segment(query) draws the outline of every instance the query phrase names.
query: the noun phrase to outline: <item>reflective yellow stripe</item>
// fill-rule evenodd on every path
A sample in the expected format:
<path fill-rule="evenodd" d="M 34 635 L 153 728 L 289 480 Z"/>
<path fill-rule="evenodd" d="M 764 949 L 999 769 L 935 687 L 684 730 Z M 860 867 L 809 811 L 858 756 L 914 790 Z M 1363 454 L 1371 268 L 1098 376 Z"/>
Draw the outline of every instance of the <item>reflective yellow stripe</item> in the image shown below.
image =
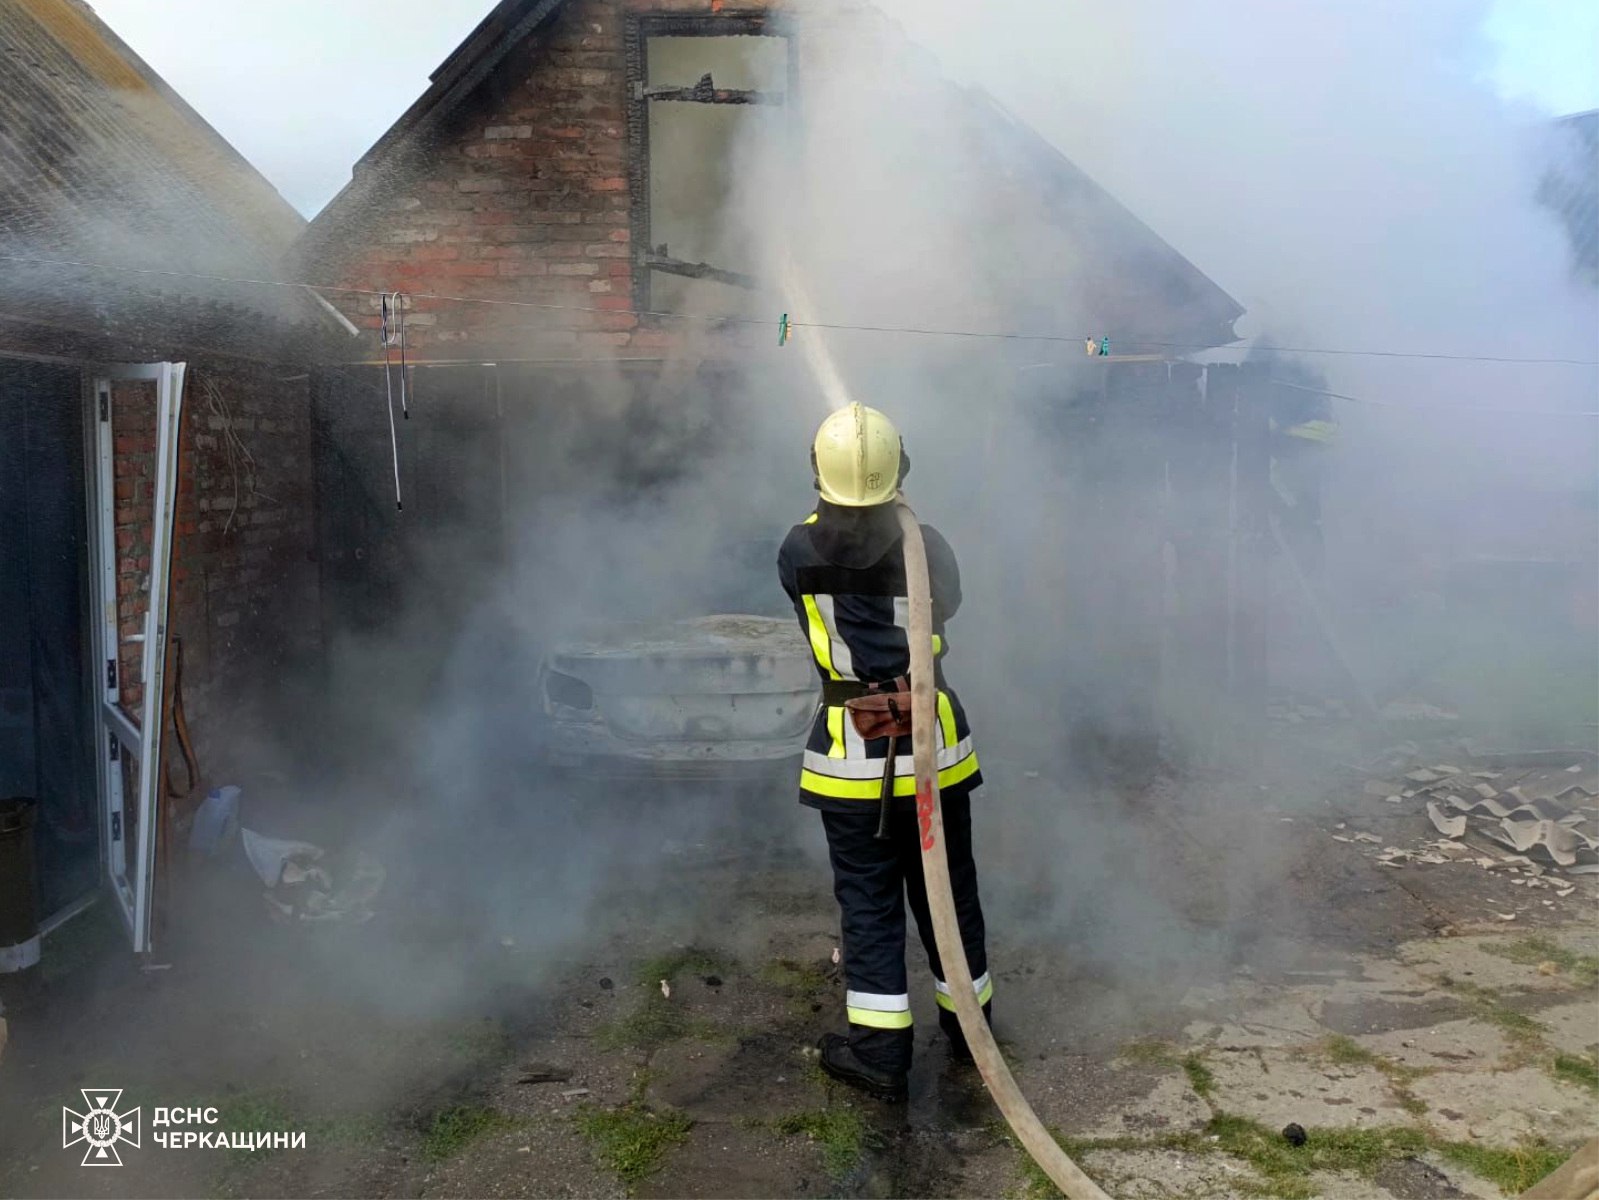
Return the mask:
<path fill-rule="evenodd" d="M 802 523 L 806 525 L 809 525 L 817 523 L 819 519 L 819 511 L 811 513 Z"/>
<path fill-rule="evenodd" d="M 944 643 L 941 635 L 934 634 L 932 639 L 933 643 L 933 654 L 936 658 L 944 652 Z"/>
<path fill-rule="evenodd" d="M 1338 427 L 1335 423 L 1323 420 L 1313 420 L 1288 428 L 1285 432 L 1287 436 L 1318 442 L 1330 442 L 1336 439 Z"/>
<path fill-rule="evenodd" d="M 885 1012 L 861 1008 L 847 1007 L 848 1020 L 852 1024 L 884 1029 L 911 1028 L 913 1023 L 912 1013 L 908 1010 L 896 1012 Z"/>
<path fill-rule="evenodd" d="M 805 594 L 802 599 L 807 618 L 808 633 L 811 647 L 816 660 L 828 674 L 831 679 L 837 680 L 842 676 L 833 668 L 830 634 L 822 618 L 814 594 Z"/>
<path fill-rule="evenodd" d="M 856 780 L 835 778 L 809 770 L 801 770 L 801 788 L 815 794 L 835 798 L 867 800 L 879 800 L 881 793 L 881 779 Z M 940 788 L 947 788 L 967 779 L 978 770 L 978 760 L 975 751 L 959 762 L 938 772 Z M 894 783 L 894 795 L 907 797 L 915 795 L 915 779 L 911 776 L 896 776 Z"/>
<path fill-rule="evenodd" d="M 956 1011 L 952 997 L 942 992 L 935 992 L 935 1000 L 939 1007 L 951 1012 Z M 993 984 L 991 978 L 978 993 L 978 1004 L 983 1005 L 989 1003 L 993 994 Z"/>
<path fill-rule="evenodd" d="M 958 740 L 956 732 L 956 725 L 951 703 L 947 694 L 940 691 L 937 695 L 937 709 L 944 739 L 943 744 L 947 747 L 953 747 Z"/>
<path fill-rule="evenodd" d="M 844 740 L 844 727 L 845 709 L 840 706 L 830 706 L 827 711 L 827 727 L 831 742 L 828 752 L 828 758 L 841 759 L 846 756 Z"/>

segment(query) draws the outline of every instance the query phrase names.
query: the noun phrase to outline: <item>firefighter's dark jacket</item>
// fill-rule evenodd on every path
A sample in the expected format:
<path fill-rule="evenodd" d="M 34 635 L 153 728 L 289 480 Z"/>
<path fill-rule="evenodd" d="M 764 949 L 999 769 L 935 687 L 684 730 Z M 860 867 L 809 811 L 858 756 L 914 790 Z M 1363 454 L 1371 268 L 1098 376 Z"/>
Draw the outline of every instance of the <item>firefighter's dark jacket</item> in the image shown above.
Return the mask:
<path fill-rule="evenodd" d="M 822 679 L 884 682 L 909 674 L 908 605 L 902 539 L 894 504 L 850 509 L 820 501 L 814 514 L 789 532 L 778 555 L 781 584 L 792 602 Z M 819 704 L 805 751 L 801 782 L 801 802 L 822 809 L 848 809 L 879 800 L 888 739 L 862 740 L 840 705 Z M 959 570 L 949 543 L 931 526 L 922 525 L 930 578 L 937 706 L 937 762 L 941 789 L 968 791 L 982 781 L 965 712 L 944 678 L 943 661 L 949 648 L 944 629 L 961 602 Z M 910 744 L 897 746 L 894 791 L 907 804 L 915 789 Z"/>

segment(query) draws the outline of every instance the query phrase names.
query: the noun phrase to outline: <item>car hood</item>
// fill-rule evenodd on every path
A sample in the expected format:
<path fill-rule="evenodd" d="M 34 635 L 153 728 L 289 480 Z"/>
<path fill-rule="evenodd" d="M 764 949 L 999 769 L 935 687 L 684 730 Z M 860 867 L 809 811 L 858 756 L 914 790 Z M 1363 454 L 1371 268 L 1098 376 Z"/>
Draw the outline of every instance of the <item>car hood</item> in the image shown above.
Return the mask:
<path fill-rule="evenodd" d="M 743 614 L 719 614 L 661 623 L 610 626 L 554 648 L 548 656 L 549 668 L 582 680 L 599 695 L 702 694 L 751 694 L 808 691 L 819 685 L 808 647 L 794 620 Z"/>

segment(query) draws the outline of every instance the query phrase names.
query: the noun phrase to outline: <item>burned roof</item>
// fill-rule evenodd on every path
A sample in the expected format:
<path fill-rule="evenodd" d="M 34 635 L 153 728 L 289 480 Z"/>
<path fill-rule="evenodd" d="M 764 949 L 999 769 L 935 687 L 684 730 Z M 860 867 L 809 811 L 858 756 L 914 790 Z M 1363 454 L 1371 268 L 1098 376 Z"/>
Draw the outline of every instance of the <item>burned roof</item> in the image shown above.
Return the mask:
<path fill-rule="evenodd" d="M 1032 264 L 1054 262 L 1080 283 L 1089 282 L 1097 301 L 1093 313 L 1059 313 L 1059 274 L 1040 279 L 1037 288 L 1014 287 L 1012 300 L 1068 321 L 1087 317 L 1109 329 L 1138 331 L 1147 340 L 1118 346 L 1118 353 L 1157 348 L 1173 353 L 1223 345 L 1238 340 L 1232 326 L 1245 309 L 1036 131 L 978 89 L 964 89 L 946 81 L 960 125 L 969 130 L 974 149 L 993 170 L 996 190 L 1004 189 L 1061 243 Z M 505 77 L 532 62 L 527 52 L 567 6 L 566 0 L 501 0 L 431 76 L 429 87 L 355 165 L 350 183 L 312 220 L 295 253 L 306 262 L 360 236 L 359 223 L 385 200 L 385 188 L 408 177 L 407 171 L 466 114 L 494 100 Z M 792 21 L 799 5 L 791 5 L 783 16 Z"/>
<path fill-rule="evenodd" d="M 464 105 L 524 43 L 528 37 L 553 21 L 567 0 L 501 0 L 431 75 L 428 88 L 355 164 L 351 180 L 314 219 L 307 236 L 313 238 L 348 215 L 360 212 L 371 199 L 371 193 L 403 168 L 411 156 L 425 149 L 432 137 L 440 133 L 452 115 Z"/>
<path fill-rule="evenodd" d="M 994 165 L 996 180 L 1033 199 L 1039 220 L 1070 242 L 1071 272 L 1080 282 L 1080 291 L 1094 296 L 1094 312 L 1069 315 L 1103 322 L 1099 332 L 1125 331 L 1117 347 L 1118 354 L 1150 350 L 1180 351 L 1220 346 L 1238 340 L 1231 326 L 1245 311 L 1241 305 L 1039 133 L 979 89 L 969 89 L 966 109 L 978 141 L 976 151 Z M 1034 246 L 1035 263 L 1049 263 L 1048 253 Z M 1045 312 L 1049 308 L 1047 296 L 1030 298 Z M 1051 278 L 1047 286 L 1060 290 Z"/>
<path fill-rule="evenodd" d="M 284 330 L 302 326 L 324 335 L 330 318 L 317 302 L 300 290 L 178 278 L 184 273 L 271 280 L 283 253 L 305 222 L 255 169 L 173 91 L 80 0 L 5 0 L 0 12 L 0 255 L 99 264 L 112 270 L 7 263 L 0 277 L 0 315 L 97 334 L 181 344 L 185 327 L 203 323 L 212 337 L 267 321 Z"/>

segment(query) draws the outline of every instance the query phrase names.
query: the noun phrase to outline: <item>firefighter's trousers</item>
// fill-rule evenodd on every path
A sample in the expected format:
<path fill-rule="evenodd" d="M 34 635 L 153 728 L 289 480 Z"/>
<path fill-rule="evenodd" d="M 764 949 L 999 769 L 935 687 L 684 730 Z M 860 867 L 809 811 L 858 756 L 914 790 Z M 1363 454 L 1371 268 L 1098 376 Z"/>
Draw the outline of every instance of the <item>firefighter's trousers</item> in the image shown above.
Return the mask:
<path fill-rule="evenodd" d="M 878 804 L 862 802 L 855 811 L 822 811 L 841 915 L 843 963 L 852 1049 L 863 1062 L 887 1071 L 907 1071 L 911 1063 L 913 1036 L 906 967 L 906 901 L 912 911 L 934 978 L 941 1027 L 957 1045 L 963 1045 L 935 941 L 924 877 L 918 823 L 912 805 L 895 806 L 889 840 L 877 840 Z M 978 995 L 987 1012 L 992 993 L 971 837 L 970 789 L 940 798 L 953 896 L 965 953 Z"/>

